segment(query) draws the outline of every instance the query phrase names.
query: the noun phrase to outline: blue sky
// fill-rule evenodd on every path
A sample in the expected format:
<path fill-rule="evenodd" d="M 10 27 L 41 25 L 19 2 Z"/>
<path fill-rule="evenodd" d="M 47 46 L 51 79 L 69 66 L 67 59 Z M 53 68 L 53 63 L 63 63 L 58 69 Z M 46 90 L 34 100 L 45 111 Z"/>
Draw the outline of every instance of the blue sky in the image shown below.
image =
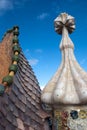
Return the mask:
<path fill-rule="evenodd" d="M 37 77 L 41 87 L 45 86 L 50 79 L 53 75 L 59 66 L 61 62 L 61 53 L 59 49 L 59 45 L 61 38 L 61 36 L 57 34 L 54 30 L 54 19 L 62 12 L 66 12 L 71 15 L 75 17 L 76 23 L 76 29 L 70 36 L 75 46 L 75 54 L 78 61 L 83 68 L 87 71 L 87 1 L 85 0 L 0 0 L 0 37 L 2 37 L 5 31 L 17 24 L 20 28 L 20 35 L 19 37 L 21 46 L 26 57 L 29 61 Z"/>

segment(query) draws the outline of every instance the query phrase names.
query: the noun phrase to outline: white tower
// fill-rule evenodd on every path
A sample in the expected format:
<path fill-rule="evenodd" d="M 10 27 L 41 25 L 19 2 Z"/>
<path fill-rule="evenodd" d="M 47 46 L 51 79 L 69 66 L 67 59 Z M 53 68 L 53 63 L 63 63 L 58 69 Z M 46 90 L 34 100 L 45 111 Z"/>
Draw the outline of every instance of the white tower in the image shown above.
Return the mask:
<path fill-rule="evenodd" d="M 73 52 L 74 48 L 73 42 L 71 40 L 68 34 L 68 33 L 72 33 L 74 31 L 75 27 L 74 17 L 71 16 L 66 13 L 62 13 L 54 20 L 55 30 L 58 34 L 62 34 L 62 39 L 60 44 L 60 48 L 62 53 L 62 61 L 60 66 L 55 74 L 45 87 L 42 93 L 41 99 L 45 104 L 49 104 L 52 108 L 54 113 L 54 117 L 53 118 L 57 120 L 55 121 L 59 124 L 55 123 L 54 130 L 58 129 L 59 130 L 87 130 L 86 125 L 87 127 L 86 119 L 87 121 L 87 106 L 86 108 L 87 100 L 87 73 L 81 68 L 76 59 Z M 83 119 L 84 117 L 84 121 Z"/>

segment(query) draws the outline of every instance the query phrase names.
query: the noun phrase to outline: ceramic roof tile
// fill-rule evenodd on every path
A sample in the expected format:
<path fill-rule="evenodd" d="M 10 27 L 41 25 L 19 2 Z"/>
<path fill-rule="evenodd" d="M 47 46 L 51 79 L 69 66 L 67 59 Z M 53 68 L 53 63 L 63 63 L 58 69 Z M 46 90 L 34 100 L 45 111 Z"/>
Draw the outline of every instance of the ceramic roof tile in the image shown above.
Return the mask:
<path fill-rule="evenodd" d="M 18 118 L 19 114 L 18 112 L 19 112 L 17 107 L 14 105 L 14 109 L 13 113 L 16 118 L 17 116 Z"/>
<path fill-rule="evenodd" d="M 19 126 L 17 124 L 17 122 L 16 117 L 14 115 L 13 121 L 14 122 L 12 122 L 15 127 Z"/>
<path fill-rule="evenodd" d="M 8 111 L 7 114 L 7 120 L 12 123 L 13 121 L 14 116 L 12 112 L 10 111 Z"/>
<path fill-rule="evenodd" d="M 29 127 L 31 123 L 31 118 L 27 117 L 29 116 L 25 114 L 24 124 L 28 125 Z"/>
<path fill-rule="evenodd" d="M 24 121 L 25 119 L 25 114 L 19 109 L 18 108 L 18 113 L 20 118 Z"/>
<path fill-rule="evenodd" d="M 33 71 L 31 67 L 28 63 L 28 62 L 23 53 L 21 49 L 20 58 L 20 60 L 18 64 L 18 70 L 15 76 L 14 75 L 13 84 L 9 87 L 11 87 L 11 89 L 9 93 L 5 93 L 2 98 L 0 95 L 0 130 L 30 130 L 31 128 L 34 130 L 42 130 L 44 123 L 43 121 L 42 123 L 42 116 L 41 118 L 42 113 L 41 109 L 40 98 L 41 92 L 38 81 L 35 76 Z M 6 40 L 6 36 L 5 38 L 2 42 L 2 45 Z M 45 116 L 45 117 L 49 115 L 48 114 L 44 112 Z M 12 36 L 10 38 L 9 44 L 13 44 L 10 41 Z M 7 53 L 7 51 L 4 52 Z M 21 126 L 19 125 L 20 123 L 21 125 Z M 9 37 L 8 38 L 9 40 Z M 41 113 L 40 112 L 41 110 Z M 37 114 L 38 113 L 40 114 Z"/>
<path fill-rule="evenodd" d="M 9 97 L 12 102 L 15 103 L 16 101 L 16 95 L 13 93 L 11 93 Z"/>
<path fill-rule="evenodd" d="M 5 130 L 5 127 L 4 127 L 0 125 L 0 130 Z"/>

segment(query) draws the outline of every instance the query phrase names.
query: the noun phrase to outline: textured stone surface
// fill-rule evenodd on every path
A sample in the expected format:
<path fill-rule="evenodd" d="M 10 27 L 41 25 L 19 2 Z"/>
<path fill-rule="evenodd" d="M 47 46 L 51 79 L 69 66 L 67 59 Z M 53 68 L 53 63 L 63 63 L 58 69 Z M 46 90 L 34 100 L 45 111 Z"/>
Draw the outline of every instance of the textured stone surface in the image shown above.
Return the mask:
<path fill-rule="evenodd" d="M 49 116 L 48 115 L 43 109 L 42 111 L 40 97 L 41 96 L 41 92 L 38 81 L 37 81 L 36 77 L 33 72 L 31 67 L 21 51 L 20 56 L 20 60 L 18 64 L 18 70 L 15 76 L 14 77 L 13 84 L 9 87 L 11 87 L 10 91 L 6 93 L 5 92 L 3 96 L 0 96 L 0 130 L 31 130 L 29 129 L 36 130 L 45 130 L 44 127 L 44 119 Z M 7 34 L 3 40 L 2 44 L 0 46 L 0 52 L 3 52 L 3 56 L 1 53 L 0 56 L 0 61 L 3 60 L 3 63 L 0 62 L 1 65 L 0 70 L 0 78 L 3 78 L 4 75 L 8 74 L 8 72 L 9 64 L 11 63 L 11 59 L 12 53 L 11 54 L 12 44 L 12 34 Z M 4 46 L 3 48 L 1 47 Z"/>
<path fill-rule="evenodd" d="M 61 109 L 59 112 L 59 109 L 54 111 L 54 118 L 55 116 L 54 121 L 54 128 L 60 130 L 87 130 L 87 106 L 83 107 L 81 108 L 83 109 L 75 109 L 77 108 L 73 109 L 74 110 L 70 109 L 61 111 Z M 77 118 L 73 118 L 71 115 L 71 113 L 72 111 L 76 111 L 78 115 L 78 117 Z"/>
<path fill-rule="evenodd" d="M 78 114 L 79 115 L 77 119 L 72 119 L 70 116 L 67 123 L 70 129 L 71 130 L 87 130 L 87 109 L 82 111 L 84 111 L 84 115 L 83 113 L 82 116 Z"/>

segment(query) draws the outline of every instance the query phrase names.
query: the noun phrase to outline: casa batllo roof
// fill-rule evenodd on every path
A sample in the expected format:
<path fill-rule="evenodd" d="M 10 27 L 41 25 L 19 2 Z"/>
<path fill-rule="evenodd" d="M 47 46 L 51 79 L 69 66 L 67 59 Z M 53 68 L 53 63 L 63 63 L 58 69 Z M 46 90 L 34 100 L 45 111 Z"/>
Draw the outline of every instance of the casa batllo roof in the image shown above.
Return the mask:
<path fill-rule="evenodd" d="M 6 33 L 0 45 L 0 82 L 1 86 L 0 91 L 0 130 L 45 130 L 44 127 L 44 121 L 46 117 L 48 117 L 47 113 L 45 113 L 41 106 L 40 95 L 41 97 L 41 92 L 38 81 L 37 80 L 32 69 L 24 55 L 22 51 L 22 49 L 20 49 L 19 60 L 19 62 L 12 61 L 12 57 L 14 54 L 12 47 L 13 49 L 13 43 L 17 42 L 19 41 L 17 39 L 13 41 L 14 36 L 13 32 L 15 28 L 16 29 L 16 33 L 18 28 L 14 27 L 14 28 L 6 32 Z M 17 64 L 17 71 L 14 75 L 14 73 L 11 67 L 9 72 L 9 67 L 12 63 L 13 68 L 15 63 L 16 64 Z M 8 73 L 11 77 L 12 76 L 13 80 L 14 81 L 10 82 L 6 79 L 6 75 L 8 78 Z M 16 56 L 19 53 L 15 53 Z"/>

